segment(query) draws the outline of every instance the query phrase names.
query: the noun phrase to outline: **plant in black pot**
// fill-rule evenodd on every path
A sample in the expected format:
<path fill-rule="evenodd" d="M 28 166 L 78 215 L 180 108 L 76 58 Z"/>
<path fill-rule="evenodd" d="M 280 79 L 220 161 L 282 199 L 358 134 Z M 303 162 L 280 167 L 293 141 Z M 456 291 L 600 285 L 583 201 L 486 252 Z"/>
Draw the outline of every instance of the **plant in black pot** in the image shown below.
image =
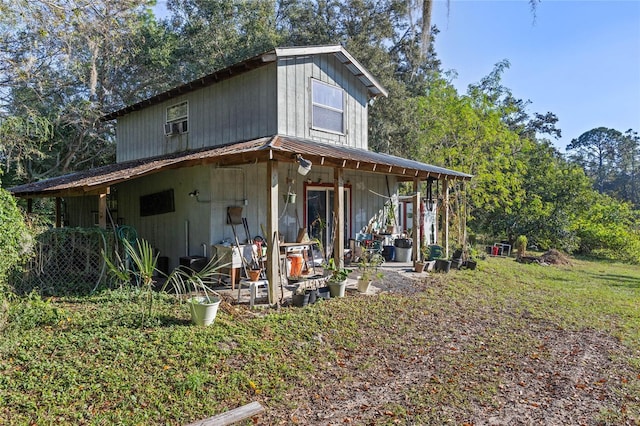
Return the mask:
<path fill-rule="evenodd" d="M 292 296 L 292 301 L 293 305 L 298 307 L 302 307 L 306 306 L 309 302 L 310 295 L 306 291 L 306 290 L 303 286 L 299 286 L 296 290 Z"/>

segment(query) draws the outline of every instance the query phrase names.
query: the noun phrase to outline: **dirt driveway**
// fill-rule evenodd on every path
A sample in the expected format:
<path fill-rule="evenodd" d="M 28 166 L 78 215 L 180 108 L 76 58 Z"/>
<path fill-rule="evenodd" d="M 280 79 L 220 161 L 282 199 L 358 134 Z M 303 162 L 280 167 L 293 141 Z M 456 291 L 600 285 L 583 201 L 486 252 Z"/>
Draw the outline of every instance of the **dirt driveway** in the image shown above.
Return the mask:
<path fill-rule="evenodd" d="M 498 310 L 470 303 L 439 304 L 420 312 L 399 316 L 396 324 L 363 326 L 357 347 L 337 349 L 337 361 L 318 365 L 307 385 L 296 386 L 283 403 L 264 401 L 269 408 L 258 424 L 342 425 L 346 424 L 369 425 L 395 424 L 412 425 L 434 424 L 479 425 L 576 425 L 621 424 L 608 420 L 614 412 L 616 418 L 630 418 L 624 415 L 627 406 L 639 407 L 640 395 L 631 394 L 624 385 L 629 377 L 640 379 L 640 372 L 619 360 L 618 354 L 628 354 L 629 350 L 611 336 L 590 330 L 567 331 L 548 321 L 531 319 L 531 312 L 507 305 Z M 404 271 L 387 271 L 380 289 L 398 300 L 408 300 L 430 290 L 430 301 L 440 296 L 437 278 L 417 280 Z M 402 344 L 385 344 L 385 336 L 402 336 Z M 318 333 L 316 339 L 331 342 L 331 333 Z M 623 424 L 637 424 L 631 418 Z"/>

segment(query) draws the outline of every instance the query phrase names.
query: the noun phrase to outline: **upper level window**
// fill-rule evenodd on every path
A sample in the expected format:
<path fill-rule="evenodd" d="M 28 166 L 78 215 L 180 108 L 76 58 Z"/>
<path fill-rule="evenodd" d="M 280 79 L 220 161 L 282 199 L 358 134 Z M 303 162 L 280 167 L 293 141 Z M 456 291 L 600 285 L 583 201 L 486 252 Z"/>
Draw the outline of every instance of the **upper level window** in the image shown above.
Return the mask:
<path fill-rule="evenodd" d="M 188 130 L 188 101 L 183 102 L 167 107 L 166 112 L 165 135 L 169 135 L 181 133 L 186 133 Z"/>
<path fill-rule="evenodd" d="M 344 133 L 344 99 L 343 90 L 337 87 L 312 79 L 312 124 L 313 128 L 325 130 L 340 133 Z"/>

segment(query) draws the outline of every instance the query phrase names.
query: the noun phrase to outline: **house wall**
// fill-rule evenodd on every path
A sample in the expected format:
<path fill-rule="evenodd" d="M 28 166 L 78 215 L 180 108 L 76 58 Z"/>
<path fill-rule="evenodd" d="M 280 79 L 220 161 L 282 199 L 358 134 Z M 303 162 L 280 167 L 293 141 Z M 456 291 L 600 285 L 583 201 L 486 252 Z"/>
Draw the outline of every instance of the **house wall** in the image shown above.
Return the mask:
<path fill-rule="evenodd" d="M 367 89 L 363 85 L 349 70 L 340 63 L 334 55 L 316 55 L 310 56 L 283 58 L 278 60 L 278 134 L 294 136 L 324 142 L 350 146 L 364 149 L 368 149 L 367 137 L 368 125 L 367 113 L 368 99 Z M 344 134 L 339 134 L 312 129 L 312 116 L 311 81 L 312 77 L 325 83 L 342 87 L 345 94 Z"/>
<path fill-rule="evenodd" d="M 70 197 L 64 199 L 63 215 L 63 219 L 65 226 L 76 227 L 89 227 L 96 226 L 97 222 L 93 221 L 97 219 L 98 207 L 98 196 L 89 196 L 85 197 Z"/>
<path fill-rule="evenodd" d="M 117 118 L 117 163 L 193 149 L 219 145 L 278 134 L 367 149 L 367 120 L 368 95 L 367 90 L 357 78 L 332 55 L 315 55 L 302 57 L 282 58 L 275 62 L 209 86 Z M 312 129 L 312 118 L 311 81 L 312 77 L 325 83 L 342 87 L 345 95 L 344 134 Z M 166 108 L 188 100 L 188 132 L 165 136 Z"/>
<path fill-rule="evenodd" d="M 273 135 L 277 132 L 276 85 L 276 64 L 270 64 L 209 86 L 126 115 L 118 118 L 117 127 L 117 162 L 156 156 L 181 151 L 219 145 Z M 166 120 L 166 108 L 188 100 L 188 133 L 164 136 L 164 124 Z"/>
<path fill-rule="evenodd" d="M 117 195 L 117 211 L 112 211 L 115 220 L 122 224 L 134 227 L 139 237 L 147 240 L 164 256 L 168 256 L 170 269 L 178 266 L 180 256 L 204 254 L 202 244 L 207 245 L 207 255 L 212 256 L 212 246 L 224 240 L 235 241 L 232 227 L 226 223 L 227 206 L 242 206 L 250 231 L 250 237 L 263 234 L 262 228 L 267 226 L 267 213 L 266 164 L 259 164 L 238 167 L 199 166 L 166 171 L 120 184 L 111 192 Z M 307 176 L 298 175 L 296 167 L 281 163 L 279 170 L 279 197 L 278 201 L 279 229 L 288 242 L 296 240 L 299 227 L 304 225 L 304 182 L 333 184 L 333 168 L 315 166 Z M 345 171 L 345 182 L 351 189 L 351 229 L 348 238 L 353 238 L 383 206 L 386 199 L 376 194 L 387 195 L 387 187 L 393 192 L 396 185 L 395 178 L 381 174 Z M 94 226 L 93 212 L 97 212 L 98 197 L 73 197 L 67 200 L 68 226 Z M 140 217 L 140 197 L 173 188 L 175 211 L 151 216 Z M 290 189 L 298 195 L 295 205 L 285 206 L 283 195 Z M 247 240 L 243 225 L 236 225 L 236 232 L 241 243 Z M 195 190 L 200 191 L 197 198 L 188 195 Z M 189 247 L 185 246 L 188 221 Z"/>

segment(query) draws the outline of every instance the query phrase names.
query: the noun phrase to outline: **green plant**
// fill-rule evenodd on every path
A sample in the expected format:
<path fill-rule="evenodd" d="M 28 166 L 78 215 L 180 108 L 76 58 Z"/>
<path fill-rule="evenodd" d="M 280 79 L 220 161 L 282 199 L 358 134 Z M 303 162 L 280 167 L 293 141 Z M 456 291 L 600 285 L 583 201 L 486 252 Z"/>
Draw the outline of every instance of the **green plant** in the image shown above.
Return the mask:
<path fill-rule="evenodd" d="M 384 275 L 380 272 L 378 272 L 378 268 L 384 261 L 384 259 L 380 253 L 374 252 L 364 252 L 360 258 L 360 260 L 357 264 L 360 274 L 361 280 L 366 281 L 371 281 L 374 277 L 379 280 Z"/>
<path fill-rule="evenodd" d="M 390 226 L 394 225 L 395 217 L 395 207 L 392 201 L 390 201 L 385 204 L 386 218 L 386 225 Z"/>
<path fill-rule="evenodd" d="M 12 328 L 23 330 L 28 330 L 43 326 L 54 326 L 67 316 L 67 312 L 63 309 L 58 307 L 49 300 L 42 299 L 40 295 L 34 290 L 26 296 L 15 300 L 10 304 L 8 322 Z"/>
<path fill-rule="evenodd" d="M 517 258 L 519 259 L 525 256 L 526 249 L 528 240 L 527 241 L 527 237 L 523 235 L 519 235 L 516 239 L 515 243 L 515 247 L 517 250 Z"/>
<path fill-rule="evenodd" d="M 17 267 L 20 262 L 30 250 L 31 242 L 31 235 L 24 220 L 23 216 L 12 195 L 4 189 L 0 188 L 0 283 L 4 282 L 6 278 L 13 269 Z"/>
<path fill-rule="evenodd" d="M 330 258 L 328 262 L 324 267 L 325 271 L 330 271 L 330 275 L 329 280 L 331 282 L 342 282 L 346 280 L 348 276 L 353 270 L 346 268 L 341 268 L 336 265 L 334 258 Z"/>
<path fill-rule="evenodd" d="M 422 245 L 422 246 L 420 249 L 421 257 L 421 261 L 426 261 L 430 258 L 431 254 L 431 249 L 426 245 Z"/>
<path fill-rule="evenodd" d="M 103 250 L 102 254 L 110 274 L 115 280 L 122 284 L 126 282 L 130 282 L 134 279 L 146 299 L 147 305 L 147 318 L 151 318 L 153 311 L 153 300 L 154 296 L 153 287 L 155 282 L 153 277 L 158 271 L 156 267 L 159 254 L 154 254 L 153 248 L 149 242 L 143 239 L 136 239 L 136 244 L 135 248 L 128 240 L 122 240 L 127 258 L 131 260 L 131 263 L 124 261 L 116 254 L 115 262 L 111 261 Z M 143 308 L 143 312 L 141 325 L 145 325 L 145 311 Z"/>
<path fill-rule="evenodd" d="M 206 300 L 211 300 L 213 295 L 217 294 L 209 286 L 216 280 L 222 268 L 228 267 L 231 263 L 222 263 L 220 259 L 212 258 L 205 267 L 198 271 L 185 267 L 175 268 L 167 278 L 167 280 L 163 287 L 163 291 L 170 287 L 174 290 L 176 294 L 187 297 L 196 293 L 203 293 Z"/>

